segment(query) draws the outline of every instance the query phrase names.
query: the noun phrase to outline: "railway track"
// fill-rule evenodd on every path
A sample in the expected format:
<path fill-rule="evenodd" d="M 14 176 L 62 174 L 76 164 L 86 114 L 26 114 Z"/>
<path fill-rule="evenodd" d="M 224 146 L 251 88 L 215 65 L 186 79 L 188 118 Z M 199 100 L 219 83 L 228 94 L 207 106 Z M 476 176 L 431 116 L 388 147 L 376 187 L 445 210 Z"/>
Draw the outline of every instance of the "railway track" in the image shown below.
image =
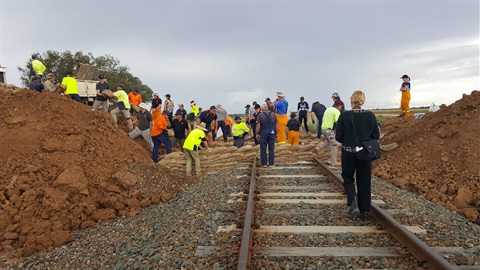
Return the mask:
<path fill-rule="evenodd" d="M 238 253 L 238 269 L 379 269 L 377 265 L 382 265 L 382 269 L 478 269 L 470 266 L 458 266 L 452 265 L 442 257 L 441 253 L 463 252 L 457 248 L 431 248 L 416 236 L 426 234 L 425 230 L 417 226 L 403 226 L 381 207 L 386 203 L 372 195 L 372 211 L 365 221 L 346 215 L 348 209 L 340 177 L 317 159 L 313 162 L 283 164 L 270 168 L 257 168 L 256 161 L 253 162 L 248 191 L 232 194 L 231 202 L 246 202 L 243 228 L 237 225 L 219 227 L 218 233 L 243 230 L 240 244 L 232 249 L 234 253 Z"/>

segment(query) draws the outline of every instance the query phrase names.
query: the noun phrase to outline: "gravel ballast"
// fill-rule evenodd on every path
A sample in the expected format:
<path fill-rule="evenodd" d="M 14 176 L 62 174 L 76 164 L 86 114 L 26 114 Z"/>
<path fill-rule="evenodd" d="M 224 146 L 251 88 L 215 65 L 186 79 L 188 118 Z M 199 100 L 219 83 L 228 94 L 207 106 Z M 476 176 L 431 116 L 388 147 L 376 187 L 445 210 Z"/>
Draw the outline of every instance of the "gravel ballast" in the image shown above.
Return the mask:
<path fill-rule="evenodd" d="M 228 200 L 237 199 L 230 194 L 244 191 L 249 180 L 247 164 L 240 164 L 235 168 L 205 175 L 167 203 L 149 206 L 141 211 L 134 218 L 121 218 L 100 223 L 93 227 L 75 232 L 75 241 L 50 251 L 39 253 L 4 266 L 0 261 L 0 267 L 10 269 L 236 269 L 237 254 L 232 252 L 240 244 L 241 232 L 216 233 L 219 226 L 242 225 L 243 221 L 241 212 L 245 206 L 243 202 L 227 203 Z M 451 246 L 462 247 L 468 250 L 470 254 L 457 254 L 446 257 L 449 262 L 467 265 L 480 265 L 480 226 L 473 224 L 454 212 L 430 202 L 423 198 L 398 188 L 378 178 L 373 179 L 373 194 L 388 204 L 384 208 L 401 210 L 395 217 L 405 225 L 415 225 L 427 230 L 427 235 L 419 237 L 430 246 Z M 357 258 L 333 258 L 291 258 L 288 266 L 284 265 L 281 258 L 269 258 L 269 262 L 260 263 L 255 269 L 336 269 L 347 266 L 353 268 L 359 266 L 366 268 L 391 268 L 394 260 L 397 266 L 399 261 L 405 266 L 412 266 L 415 262 L 408 258 L 373 258 L 361 260 Z M 322 236 L 314 235 L 290 237 L 266 235 L 258 236 L 257 240 L 269 240 L 273 246 L 294 244 L 307 246 L 328 244 L 329 246 L 348 244 L 355 246 L 350 238 L 358 242 L 378 242 L 380 246 L 392 246 L 399 245 L 387 235 L 365 236 L 350 237 L 346 234 L 337 236 Z M 301 225 L 325 225 L 331 222 L 342 224 L 347 206 L 331 207 L 332 219 L 320 220 L 312 219 Z M 260 222 L 273 223 L 275 215 L 262 215 Z M 269 170 L 268 173 L 281 174 L 282 170 Z M 269 207 L 269 210 L 285 210 L 280 207 Z M 289 220 L 276 221 L 281 224 L 285 223 Z M 202 249 L 207 250 L 204 254 L 197 251 Z M 298 209 L 305 208 L 299 203 Z"/>

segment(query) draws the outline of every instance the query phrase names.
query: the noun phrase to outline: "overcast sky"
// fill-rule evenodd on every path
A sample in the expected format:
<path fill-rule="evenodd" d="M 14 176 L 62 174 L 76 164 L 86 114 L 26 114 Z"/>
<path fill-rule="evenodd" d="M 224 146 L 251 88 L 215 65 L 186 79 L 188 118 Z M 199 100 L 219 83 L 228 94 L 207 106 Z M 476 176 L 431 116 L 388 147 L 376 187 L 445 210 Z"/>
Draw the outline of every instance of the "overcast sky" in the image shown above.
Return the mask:
<path fill-rule="evenodd" d="M 18 66 L 23 66 L 34 52 L 44 53 L 48 50 L 91 53 L 95 56 L 109 54 L 119 59 L 121 64 L 130 67 L 132 73 L 161 95 L 171 94 L 173 102 L 187 104 L 194 98 L 201 108 L 220 103 L 231 113 L 241 112 L 246 104 L 255 101 L 263 102 L 266 97 L 275 98 L 276 91 L 284 91 L 291 109 L 295 110 L 301 95 L 309 102 L 318 101 L 330 106 L 332 93 L 337 92 L 347 102 L 353 91 L 360 89 L 367 94 L 366 108 L 399 108 L 401 76 L 406 73 L 412 78 L 411 106 L 428 106 L 431 102 L 450 104 L 479 87 L 479 17 L 480 9 L 478 0 L 426 1 L 274 1 L 154 1 L 40 1 L 0 0 L 0 64 L 8 69 L 7 79 L 9 83 L 20 85 Z"/>

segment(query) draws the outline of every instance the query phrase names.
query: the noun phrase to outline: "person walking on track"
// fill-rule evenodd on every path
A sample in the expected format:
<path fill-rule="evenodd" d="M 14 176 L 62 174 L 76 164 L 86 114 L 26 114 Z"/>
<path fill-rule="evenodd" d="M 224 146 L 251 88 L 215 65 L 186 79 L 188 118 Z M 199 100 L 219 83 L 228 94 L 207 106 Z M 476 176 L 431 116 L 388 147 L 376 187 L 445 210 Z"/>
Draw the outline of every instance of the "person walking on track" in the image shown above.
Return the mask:
<path fill-rule="evenodd" d="M 361 219 L 365 219 L 365 212 L 369 212 L 371 207 L 371 161 L 367 160 L 359 160 L 356 154 L 358 151 L 358 141 L 362 141 L 370 139 L 379 139 L 380 134 L 375 115 L 370 111 L 361 108 L 365 101 L 365 94 L 361 91 L 355 91 L 352 95 L 350 99 L 352 110 L 346 112 L 341 114 L 337 123 L 335 139 L 342 144 L 342 154 L 341 159 L 342 167 L 342 171 L 341 175 L 344 181 L 344 186 L 347 197 L 347 204 L 350 208 L 349 215 L 356 215 Z M 357 196 L 355 198 L 355 182 L 356 180 Z"/>

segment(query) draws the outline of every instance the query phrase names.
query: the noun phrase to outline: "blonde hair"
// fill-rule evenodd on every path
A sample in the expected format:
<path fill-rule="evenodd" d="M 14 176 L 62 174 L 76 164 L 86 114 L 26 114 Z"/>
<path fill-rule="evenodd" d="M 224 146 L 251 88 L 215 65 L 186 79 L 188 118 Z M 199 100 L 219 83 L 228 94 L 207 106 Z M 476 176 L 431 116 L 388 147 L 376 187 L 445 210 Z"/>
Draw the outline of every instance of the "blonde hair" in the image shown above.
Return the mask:
<path fill-rule="evenodd" d="M 365 96 L 364 92 L 360 90 L 356 90 L 352 95 L 350 99 L 353 105 L 358 105 L 362 106 L 365 102 L 366 97 Z"/>

